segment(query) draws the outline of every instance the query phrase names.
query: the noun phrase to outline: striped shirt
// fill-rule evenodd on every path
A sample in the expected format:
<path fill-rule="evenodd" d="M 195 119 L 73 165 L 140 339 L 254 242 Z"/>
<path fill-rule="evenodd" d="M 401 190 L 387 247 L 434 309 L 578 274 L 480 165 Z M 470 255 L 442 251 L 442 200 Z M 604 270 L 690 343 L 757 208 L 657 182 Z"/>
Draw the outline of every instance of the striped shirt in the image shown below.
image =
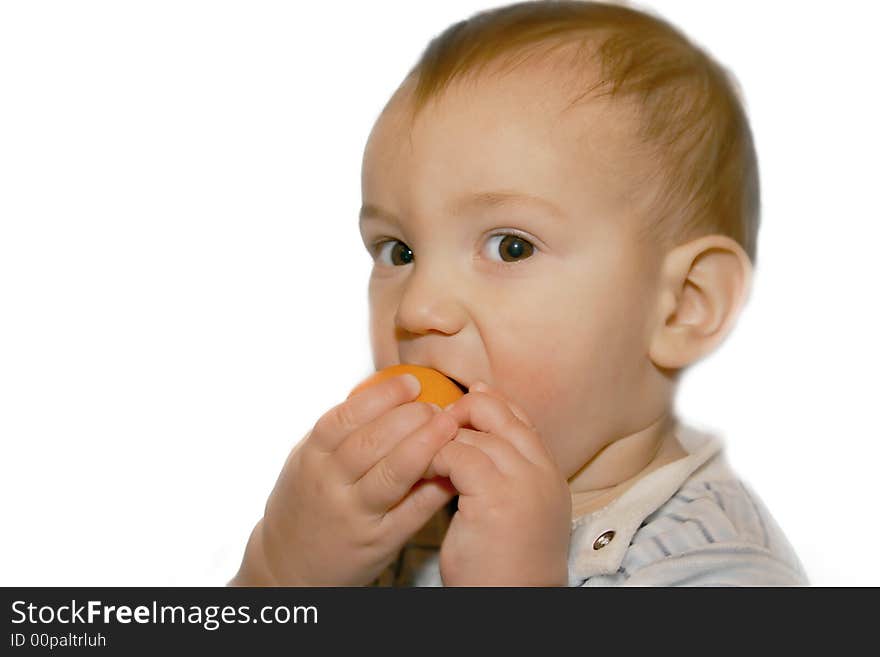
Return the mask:
<path fill-rule="evenodd" d="M 721 439 L 678 422 L 675 429 L 678 440 L 689 455 L 649 473 L 605 507 L 573 519 L 568 564 L 570 586 L 809 586 L 808 578 L 793 548 L 758 496 L 731 469 L 724 457 Z M 455 500 L 437 513 L 403 548 L 389 567 L 371 585 L 375 586 L 443 586 L 439 570 L 439 549 L 455 507 Z"/>

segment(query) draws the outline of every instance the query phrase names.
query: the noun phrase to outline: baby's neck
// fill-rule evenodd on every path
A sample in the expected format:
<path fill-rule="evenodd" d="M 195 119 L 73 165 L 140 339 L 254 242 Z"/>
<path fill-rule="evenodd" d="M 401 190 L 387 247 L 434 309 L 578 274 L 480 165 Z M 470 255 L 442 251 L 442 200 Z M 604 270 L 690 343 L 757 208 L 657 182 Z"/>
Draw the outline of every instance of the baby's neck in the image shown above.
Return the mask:
<path fill-rule="evenodd" d="M 568 481 L 572 496 L 572 518 L 578 517 L 602 508 L 621 495 L 641 478 L 666 464 L 688 455 L 676 438 L 673 430 L 675 422 L 669 414 L 665 414 L 645 428 L 615 441 L 601 450 Z"/>

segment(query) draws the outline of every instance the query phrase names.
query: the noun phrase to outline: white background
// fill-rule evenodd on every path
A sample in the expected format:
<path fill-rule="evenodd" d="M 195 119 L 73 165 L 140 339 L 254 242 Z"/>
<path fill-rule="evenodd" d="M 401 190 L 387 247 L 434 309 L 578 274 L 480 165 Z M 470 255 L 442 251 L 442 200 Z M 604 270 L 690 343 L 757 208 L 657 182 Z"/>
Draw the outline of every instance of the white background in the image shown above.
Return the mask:
<path fill-rule="evenodd" d="M 288 450 L 372 368 L 367 329 L 367 284 L 371 263 L 357 232 L 362 147 L 382 106 L 433 36 L 452 23 L 495 5 L 481 2 L 41 2 L 30 0 L 0 5 L 0 585 L 221 585 L 231 577 Z M 763 191 L 763 222 L 753 294 L 731 339 L 686 375 L 677 405 L 685 420 L 723 433 L 731 462 L 759 494 L 789 536 L 815 585 L 880 585 L 877 524 L 878 396 L 878 131 L 876 11 L 870 3 L 655 1 L 639 4 L 671 20 L 734 72 L 743 87 L 759 153 Z"/>

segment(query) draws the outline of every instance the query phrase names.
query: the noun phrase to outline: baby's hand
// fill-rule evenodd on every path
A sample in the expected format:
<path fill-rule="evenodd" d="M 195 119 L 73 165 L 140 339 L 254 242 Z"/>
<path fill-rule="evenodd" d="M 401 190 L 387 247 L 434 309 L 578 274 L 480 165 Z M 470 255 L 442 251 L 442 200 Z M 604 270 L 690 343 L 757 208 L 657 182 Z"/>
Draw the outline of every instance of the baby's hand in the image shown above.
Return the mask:
<path fill-rule="evenodd" d="M 445 477 L 421 480 L 438 450 L 454 436 L 457 428 L 451 416 L 439 412 L 426 403 L 410 401 L 420 393 L 412 375 L 392 378 L 364 389 L 324 414 L 305 438 L 291 452 L 266 505 L 264 517 L 254 529 L 239 573 L 231 585 L 355 586 L 370 583 L 392 560 L 399 549 L 431 516 L 452 498 L 454 492 Z"/>
<path fill-rule="evenodd" d="M 431 471 L 448 476 L 459 493 L 458 510 L 453 517 L 441 548 L 440 573 L 446 586 L 568 586 L 567 564 L 571 522 L 571 499 L 568 484 L 550 453 L 523 411 L 483 383 L 471 387 L 470 392 L 446 409 L 461 427 L 471 426 L 476 430 L 461 428 L 455 439 L 442 448 L 432 463 Z"/>

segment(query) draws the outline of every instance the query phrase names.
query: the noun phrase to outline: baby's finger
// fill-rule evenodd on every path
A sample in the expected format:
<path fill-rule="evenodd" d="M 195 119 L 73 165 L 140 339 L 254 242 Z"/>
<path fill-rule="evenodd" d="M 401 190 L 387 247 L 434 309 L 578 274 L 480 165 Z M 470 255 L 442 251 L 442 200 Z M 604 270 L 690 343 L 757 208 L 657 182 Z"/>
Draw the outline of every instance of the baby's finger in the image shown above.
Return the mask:
<path fill-rule="evenodd" d="M 388 454 L 377 462 L 358 480 L 353 484 L 357 499 L 361 500 L 363 509 L 382 515 L 399 502 L 422 477 L 428 465 L 442 446 L 452 439 L 458 427 L 449 415 L 437 412 L 434 417 L 392 448 Z"/>
<path fill-rule="evenodd" d="M 444 409 L 444 413 L 451 413 L 461 427 L 470 426 L 477 430 L 497 436 L 507 440 L 529 460 L 536 464 L 546 464 L 551 457 L 545 445 L 536 432 L 518 419 L 504 400 L 482 392 L 470 392 Z"/>
<path fill-rule="evenodd" d="M 452 440 L 443 447 L 435 456 L 430 469 L 440 476 L 448 477 L 455 488 L 461 495 L 476 495 L 499 486 L 502 475 L 488 455 L 478 448 L 456 440 Z"/>
<path fill-rule="evenodd" d="M 393 450 L 393 448 L 422 426 L 429 422 L 438 411 L 432 409 L 426 402 L 412 401 L 397 407 L 361 427 L 347 436 L 332 454 L 333 461 L 338 468 L 344 483 L 353 484 Z"/>
<path fill-rule="evenodd" d="M 380 522 L 388 528 L 388 533 L 399 536 L 402 541 L 416 533 L 438 510 L 450 501 L 456 492 L 448 478 L 442 477 L 437 477 L 430 479 L 424 479 L 417 482 L 403 499 L 383 516 Z M 380 530 L 380 535 L 387 533 Z"/>
<path fill-rule="evenodd" d="M 324 452 L 333 452 L 348 435 L 361 426 L 373 420 L 395 407 L 415 399 L 421 391 L 421 385 L 418 379 L 409 373 L 387 379 L 358 392 L 325 413 L 316 423 L 309 438 L 310 445 Z"/>
<path fill-rule="evenodd" d="M 498 390 L 494 387 L 481 381 L 477 381 L 470 387 L 470 391 L 483 392 L 499 398 L 506 403 L 517 418 L 527 426 L 534 430 L 537 428 L 522 408 L 506 397 Z"/>
<path fill-rule="evenodd" d="M 462 428 L 457 433 L 454 440 L 460 443 L 471 445 L 481 450 L 488 456 L 499 471 L 506 476 L 516 476 L 523 472 L 524 467 L 534 467 L 531 463 L 508 441 L 488 433 Z"/>

